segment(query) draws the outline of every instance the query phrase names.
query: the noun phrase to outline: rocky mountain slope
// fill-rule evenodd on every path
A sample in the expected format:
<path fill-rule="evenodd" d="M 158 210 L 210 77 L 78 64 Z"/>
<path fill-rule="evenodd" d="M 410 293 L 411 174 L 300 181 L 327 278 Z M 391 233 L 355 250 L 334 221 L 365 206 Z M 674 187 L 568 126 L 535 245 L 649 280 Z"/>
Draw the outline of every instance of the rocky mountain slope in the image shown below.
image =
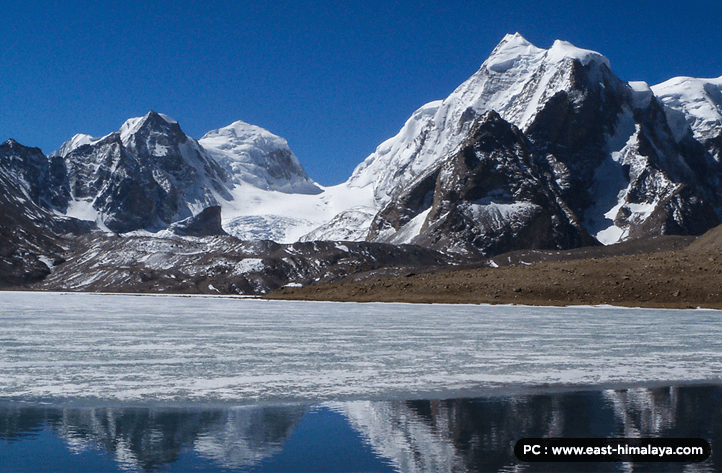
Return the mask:
<path fill-rule="evenodd" d="M 168 117 L 152 111 L 143 117 L 126 121 L 119 131 L 98 139 L 85 139 L 77 136 L 53 155 L 54 160 L 60 158 L 64 164 L 69 195 L 65 210 L 67 214 L 95 222 L 102 228 L 119 234 L 141 229 L 156 231 L 167 228 L 171 223 L 193 216 L 207 207 L 218 205 L 218 198 L 230 198 L 227 188 L 229 177 L 196 141 L 187 137 L 176 122 Z"/>
<path fill-rule="evenodd" d="M 273 299 L 378 302 L 542 305 L 607 305 L 664 308 L 703 308 L 722 309 L 722 244 L 722 225 L 693 241 L 696 237 L 665 236 L 629 241 L 614 245 L 563 251 L 518 251 L 497 256 L 493 260 L 494 267 L 448 271 L 389 278 L 370 278 L 360 281 L 340 281 L 330 284 L 301 287 L 285 287 L 265 297 Z"/>
<path fill-rule="evenodd" d="M 122 236 L 104 233 L 89 234 L 74 239 L 63 264 L 54 268 L 44 280 L 30 287 L 38 290 L 112 292 L 195 293 L 262 295 L 287 285 L 298 286 L 342 280 L 415 273 L 455 267 L 476 262 L 448 256 L 440 252 L 415 246 L 359 242 L 312 242 L 281 245 L 270 241 L 242 241 L 228 235 L 206 236 L 181 236 L 165 232 L 155 236 Z"/>
<path fill-rule="evenodd" d="M 81 234 L 91 231 L 94 226 L 88 223 L 58 215 L 49 209 L 63 206 L 67 195 L 61 173 L 56 171 L 61 164 L 56 161 L 49 163 L 38 148 L 28 148 L 12 140 L 0 145 L 0 241 L 0 286 L 33 283 L 49 275 L 51 267 L 62 262 L 67 243 L 64 235 L 68 233 Z"/>
<path fill-rule="evenodd" d="M 357 167 L 347 182 L 329 188 L 313 183 L 284 139 L 256 126 L 239 121 L 196 140 L 187 136 L 173 118 L 154 112 L 126 121 L 119 130 L 99 138 L 78 134 L 49 156 L 10 140 L 0 147 L 0 202 L 6 216 L 1 229 L 7 242 L 2 251 L 5 279 L 24 283 L 44 278 L 52 267 L 55 287 L 61 287 L 55 274 L 72 279 L 70 272 L 57 271 L 53 262 L 74 261 L 64 268 L 91 273 L 102 264 L 98 259 L 92 267 L 79 263 L 87 250 L 96 256 L 114 251 L 147 259 L 132 238 L 175 239 L 191 261 L 208 242 L 208 255 L 226 251 L 211 244 L 215 237 L 273 241 L 284 245 L 320 241 L 367 242 L 350 245 L 355 271 L 383 271 L 396 267 L 424 266 L 420 261 L 398 263 L 389 248 L 408 244 L 429 255 L 431 266 L 480 262 L 501 253 L 533 249 L 565 249 L 615 243 L 661 235 L 699 235 L 720 223 L 722 204 L 722 79 L 677 78 L 655 86 L 619 80 L 605 56 L 559 41 L 542 50 L 517 34 L 505 36 L 477 72 L 444 100 L 432 102 L 417 110 L 396 136 L 383 143 Z M 339 259 L 327 247 L 305 246 L 302 276 L 272 276 L 273 283 L 240 285 L 252 293 L 264 292 L 289 282 L 306 284 L 326 277 L 311 267 L 333 267 Z M 253 258 L 274 258 L 275 250 L 265 249 Z M 185 275 L 205 271 L 210 262 L 203 262 Z M 101 288 L 98 284 L 83 283 L 74 287 Z M 90 231 L 106 232 L 72 240 Z M 368 263 L 385 255 L 386 263 Z"/>
<path fill-rule="evenodd" d="M 391 241 L 429 245 L 439 242 L 462 251 L 473 249 L 489 255 L 514 248 L 501 244 L 487 232 L 493 226 L 518 226 L 521 208 L 531 209 L 528 197 L 499 197 L 507 190 L 491 184 L 473 191 L 475 202 L 462 205 L 462 211 L 447 215 L 442 230 L 435 223 L 440 209 L 458 205 L 449 199 L 445 207 L 440 204 L 445 192 L 455 196 L 462 190 L 448 188 L 449 183 L 466 181 L 463 175 L 441 182 L 455 167 L 452 162 L 475 145 L 479 119 L 492 111 L 524 135 L 525 146 L 515 153 L 519 162 L 533 155 L 534 166 L 527 168 L 538 182 L 553 194 L 557 205 L 563 210 L 564 218 L 548 216 L 543 227 L 536 226 L 534 232 L 564 234 L 569 223 L 576 229 L 571 238 L 533 242 L 540 247 L 566 248 L 589 242 L 586 233 L 605 245 L 644 235 L 700 233 L 718 224 L 722 198 L 722 176 L 717 141 L 722 134 L 718 81 L 674 80 L 651 89 L 644 83 L 625 83 L 615 76 L 607 59 L 599 53 L 583 50 L 559 40 L 548 50 L 537 48 L 517 34 L 505 37 L 477 72 L 445 99 L 422 106 L 407 122 L 397 136 L 385 142 L 355 170 L 347 185 L 373 189 L 375 211 L 367 238 L 372 241 Z M 521 177 L 501 156 L 509 156 L 508 144 L 499 142 L 496 150 L 485 143 L 487 160 L 497 160 L 497 171 Z M 468 228 L 471 219 L 476 229 L 449 234 L 446 228 Z M 485 242 L 476 238 L 481 232 L 489 236 Z M 469 205 L 474 205 L 475 218 L 470 218 Z M 446 189 L 436 188 L 434 178 Z"/>

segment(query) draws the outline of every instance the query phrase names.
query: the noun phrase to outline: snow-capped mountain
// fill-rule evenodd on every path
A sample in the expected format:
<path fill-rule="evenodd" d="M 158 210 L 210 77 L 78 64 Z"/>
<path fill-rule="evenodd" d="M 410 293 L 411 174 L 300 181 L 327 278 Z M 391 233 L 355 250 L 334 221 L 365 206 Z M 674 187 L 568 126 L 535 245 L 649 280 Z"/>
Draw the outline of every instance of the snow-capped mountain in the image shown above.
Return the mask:
<path fill-rule="evenodd" d="M 650 234 L 697 234 L 720 223 L 713 209 L 722 206 L 720 191 L 722 171 L 714 156 L 720 134 L 718 88 L 714 80 L 697 85 L 707 94 L 700 100 L 695 92 L 658 97 L 666 88 L 652 90 L 644 83 L 625 83 L 615 76 L 606 57 L 559 40 L 548 50 L 536 47 L 517 34 L 505 37 L 477 72 L 444 100 L 429 103 L 416 111 L 396 136 L 381 144 L 355 171 L 345 186 L 373 190 L 375 216 L 368 235 L 368 240 L 445 246 L 463 251 L 474 249 L 487 255 L 529 244 L 562 248 L 590 241 L 585 232 L 605 244 Z M 481 145 L 485 159 L 493 161 L 499 176 L 517 172 L 503 164 L 510 152 L 523 162 L 531 154 L 536 168 L 526 166 L 535 181 L 552 193 L 554 204 L 540 206 L 547 212 L 556 206 L 561 213 L 553 210 L 541 219 L 531 218 L 534 201 L 528 196 L 508 194 L 520 184 L 483 183 L 495 174 L 485 171 L 472 183 L 467 175 L 469 202 L 456 202 L 460 189 L 444 188 L 442 168 L 448 175 L 462 152 L 476 153 Z M 492 111 L 524 135 L 512 148 L 501 142 L 498 148 L 488 148 L 490 141 L 472 142 L 479 118 Z M 558 238 L 520 241 L 519 234 L 558 234 Z M 685 119 L 671 127 L 667 117 L 674 114 L 674 105 L 685 114 Z M 338 227 L 326 226 L 326 235 L 338 234 Z M 436 219 L 442 215 L 446 223 L 440 227 Z M 449 238 L 450 228 L 462 229 Z M 450 205 L 461 212 L 450 213 Z M 460 184 L 459 178 L 445 181 Z"/>
<path fill-rule="evenodd" d="M 78 134 L 45 159 L 57 168 L 62 196 L 51 207 L 62 214 L 94 222 L 102 229 L 123 233 L 141 230 L 157 233 L 178 222 L 195 216 L 205 209 L 220 205 L 223 229 L 230 234 L 244 240 L 266 239 L 288 244 L 331 220 L 334 216 L 354 206 L 367 206 L 370 200 L 365 191 L 350 190 L 345 186 L 325 188 L 310 180 L 285 140 L 262 128 L 239 121 L 218 130 L 211 131 L 197 141 L 185 135 L 176 121 L 165 115 L 151 111 L 144 116 L 127 120 L 118 131 L 100 138 Z"/>
<path fill-rule="evenodd" d="M 678 77 L 652 87 L 654 95 L 664 104 L 668 122 L 678 142 L 687 134 L 687 128 L 691 129 L 696 139 L 701 142 L 718 162 L 722 162 L 722 77 L 715 79 L 697 79 L 689 77 Z"/>
<path fill-rule="evenodd" d="M 188 218 L 211 206 L 218 205 L 218 199 L 230 199 L 228 191 L 229 179 L 223 170 L 197 142 L 184 134 L 177 122 L 164 115 L 152 111 L 144 116 L 126 121 L 119 130 L 99 139 L 78 135 L 51 156 L 62 159 L 66 169 L 70 198 L 66 214 L 78 218 L 95 221 L 101 227 L 120 233 L 143 229 L 155 231 L 167 228 L 171 223 Z"/>
<path fill-rule="evenodd" d="M 382 206 L 408 183 L 440 158 L 452 152 L 464 138 L 471 121 L 477 116 L 491 110 L 496 111 L 504 119 L 526 131 L 544 103 L 558 92 L 568 87 L 570 70 L 565 66 L 574 61 L 600 75 L 608 74 L 609 62 L 605 57 L 595 52 L 579 49 L 563 41 L 556 41 L 549 51 L 535 47 L 517 33 L 504 38 L 477 72 L 444 100 L 428 103 L 415 112 L 396 136 L 381 144 L 376 151 L 355 169 L 348 183 L 359 186 L 373 185 L 376 202 Z"/>
<path fill-rule="evenodd" d="M 287 193 L 318 194 L 321 190 L 306 174 L 297 158 L 290 149 L 286 140 L 260 127 L 240 121 L 237 121 L 230 125 L 207 133 L 198 141 L 224 169 L 236 184 L 248 183 L 260 189 L 278 191 Z"/>
<path fill-rule="evenodd" d="M 620 81 L 603 55 L 558 40 L 548 49 L 537 48 L 517 33 L 505 37 L 476 72 L 445 99 L 425 104 L 412 115 L 397 135 L 384 142 L 356 168 L 347 182 L 330 188 L 318 185 L 309 178 L 285 140 L 259 127 L 239 121 L 194 140 L 186 135 L 175 120 L 155 112 L 127 120 L 117 131 L 99 138 L 78 134 L 49 156 L 10 141 L 0 151 L 0 171 L 7 210 L 31 227 L 46 226 L 54 236 L 69 232 L 82 233 L 94 228 L 119 233 L 205 235 L 229 234 L 243 240 L 272 240 L 279 243 L 336 240 L 418 245 L 449 253 L 489 256 L 516 249 L 567 248 L 662 234 L 698 234 L 719 224 L 722 213 L 722 79 L 675 78 L 651 88 L 645 83 Z"/>
<path fill-rule="evenodd" d="M 226 127 L 208 132 L 199 142 L 214 160 L 222 166 L 233 183 L 228 190 L 232 198 L 218 200 L 222 207 L 223 227 L 230 234 L 244 240 L 268 239 L 281 243 L 291 243 L 299 240 L 306 234 L 327 223 L 336 215 L 352 207 L 369 205 L 370 199 L 364 190 L 350 189 L 344 185 L 326 188 L 312 181 L 306 174 L 297 158 L 290 149 L 286 140 L 260 127 L 238 121 Z M 336 238 L 346 240 L 364 240 L 366 235 L 364 230 L 354 230 L 359 238 Z"/>

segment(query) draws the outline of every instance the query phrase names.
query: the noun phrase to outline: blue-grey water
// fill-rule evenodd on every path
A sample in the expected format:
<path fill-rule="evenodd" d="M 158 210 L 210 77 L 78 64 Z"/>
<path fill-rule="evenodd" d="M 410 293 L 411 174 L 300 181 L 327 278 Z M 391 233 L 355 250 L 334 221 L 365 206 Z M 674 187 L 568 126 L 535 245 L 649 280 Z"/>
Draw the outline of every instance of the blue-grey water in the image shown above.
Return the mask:
<path fill-rule="evenodd" d="M 709 472 L 722 471 L 722 385 L 707 385 L 490 396 L 473 399 L 382 401 L 347 401 L 316 404 L 260 405 L 214 408 L 29 406 L 0 404 L 0 472 L 120 472 L 124 471 L 291 472 L 568 472 L 589 471 L 622 472 L 637 471 Z M 703 463 L 521 463 L 512 453 L 518 439 L 543 437 L 588 438 L 648 437 L 663 438 L 705 438 L 712 446 L 712 456 Z"/>
<path fill-rule="evenodd" d="M 720 311 L 625 309 L 606 307 L 541 308 L 513 306 L 302 303 L 218 298 L 0 292 L 0 471 L 581 471 L 715 471 L 722 468 L 716 449 L 722 430 L 722 327 Z M 523 437 L 701 437 L 710 440 L 714 455 L 704 464 L 520 464 L 513 456 L 513 444 Z"/>

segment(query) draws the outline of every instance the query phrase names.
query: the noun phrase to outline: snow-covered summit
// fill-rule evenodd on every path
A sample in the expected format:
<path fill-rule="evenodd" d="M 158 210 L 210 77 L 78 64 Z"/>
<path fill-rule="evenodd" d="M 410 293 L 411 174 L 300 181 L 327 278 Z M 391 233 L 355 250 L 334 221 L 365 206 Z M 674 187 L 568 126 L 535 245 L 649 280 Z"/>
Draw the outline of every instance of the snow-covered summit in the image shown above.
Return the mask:
<path fill-rule="evenodd" d="M 688 77 L 676 77 L 652 87 L 654 94 L 671 110 L 682 114 L 682 116 L 667 112 L 673 129 L 678 137 L 684 132 L 680 130 L 682 117 L 697 139 L 708 139 L 710 133 L 719 134 L 722 130 L 722 77 L 714 79 L 703 79 Z"/>
<path fill-rule="evenodd" d="M 121 141 L 126 145 L 131 137 L 131 136 L 135 135 L 143 126 L 147 126 L 154 121 L 161 124 L 164 122 L 168 125 L 178 125 L 177 121 L 164 114 L 156 112 L 152 110 L 142 117 L 133 118 L 126 120 L 119 130 Z"/>
<path fill-rule="evenodd" d="M 550 62 L 560 62 L 571 59 L 579 61 L 582 65 L 586 66 L 593 61 L 611 67 L 608 59 L 600 53 L 593 51 L 579 48 L 566 41 L 556 40 L 551 48 L 546 52 L 546 59 Z"/>
<path fill-rule="evenodd" d="M 64 143 L 60 148 L 49 155 L 49 157 L 54 157 L 58 156 L 63 157 L 81 146 L 90 144 L 99 139 L 86 134 L 76 134 L 69 140 Z"/>
<path fill-rule="evenodd" d="M 288 148 L 288 143 L 284 138 L 280 137 L 261 127 L 239 120 L 229 125 L 206 133 L 201 140 L 215 148 L 226 150 L 234 149 L 239 156 L 247 154 L 255 154 L 254 149 L 260 152 L 269 152 L 279 148 Z"/>
<path fill-rule="evenodd" d="M 317 194 L 321 189 L 307 176 L 299 161 L 290 149 L 286 140 L 260 127 L 239 120 L 227 126 L 207 133 L 198 141 L 215 160 L 224 167 L 237 185 L 245 182 L 262 189 L 289 192 Z"/>
<path fill-rule="evenodd" d="M 543 54 L 544 50 L 533 45 L 517 32 L 514 34 L 507 34 L 493 51 L 485 63 L 487 70 L 499 73 L 503 73 L 513 67 L 517 62 L 523 58 Z"/>
<path fill-rule="evenodd" d="M 377 205 L 382 206 L 429 166 L 455 149 L 463 139 L 474 118 L 492 110 L 511 123 L 526 131 L 544 106 L 557 92 L 570 90 L 573 86 L 572 69 L 574 64 L 588 68 L 600 78 L 609 71 L 609 61 L 601 54 L 576 47 L 567 42 L 557 40 L 548 51 L 535 46 L 518 33 L 505 36 L 476 73 L 463 83 L 446 99 L 429 103 L 416 111 L 397 135 L 381 144 L 376 151 L 357 167 L 347 184 L 359 187 L 372 185 Z"/>

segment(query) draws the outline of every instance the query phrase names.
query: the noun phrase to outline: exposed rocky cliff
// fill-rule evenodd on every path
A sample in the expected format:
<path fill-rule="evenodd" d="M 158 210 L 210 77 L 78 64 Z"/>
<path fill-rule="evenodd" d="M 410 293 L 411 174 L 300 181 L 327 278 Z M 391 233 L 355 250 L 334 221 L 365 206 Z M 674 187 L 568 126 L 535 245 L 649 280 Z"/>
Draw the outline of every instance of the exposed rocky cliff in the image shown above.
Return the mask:
<path fill-rule="evenodd" d="M 56 160 L 48 160 L 39 149 L 25 147 L 11 139 L 0 146 L 0 242 L 0 286 L 32 283 L 41 280 L 50 273 L 50 268 L 63 261 L 64 246 L 67 242 L 62 235 L 71 232 L 81 234 L 92 230 L 92 225 L 75 219 L 62 217 L 51 210 L 64 207 L 67 189 L 62 178 L 63 174 L 57 170 L 63 165 Z"/>
<path fill-rule="evenodd" d="M 119 233 L 142 229 L 156 231 L 166 228 L 172 223 L 192 216 L 209 206 L 218 205 L 217 197 L 230 197 L 226 188 L 229 178 L 220 166 L 210 158 L 201 146 L 183 133 L 178 123 L 167 117 L 151 111 L 145 117 L 128 120 L 119 131 L 88 143 L 81 143 L 75 148 L 66 145 L 58 155 L 64 159 L 70 191 L 70 213 L 85 211 L 84 217 L 94 219 L 100 226 Z"/>
<path fill-rule="evenodd" d="M 520 248 L 567 248 L 599 242 L 609 244 L 641 236 L 699 234 L 719 224 L 719 210 L 722 206 L 722 168 L 717 160 L 715 143 L 722 130 L 715 82 L 698 84 L 709 112 L 700 120 L 698 109 L 690 105 L 694 94 L 680 98 L 672 85 L 655 90 L 668 93 L 659 97 L 645 83 L 625 83 L 615 76 L 606 57 L 557 40 L 549 51 L 535 47 L 518 34 L 505 37 L 477 73 L 444 100 L 428 104 L 417 111 L 397 136 L 384 143 L 356 169 L 348 184 L 373 188 L 378 209 L 369 228 L 367 240 L 419 244 L 452 251 L 478 251 L 489 255 Z M 480 141 L 479 117 L 495 116 L 507 125 L 488 132 L 500 138 Z M 509 125 L 518 130 L 516 143 L 503 138 Z M 496 163 L 479 167 L 468 161 L 473 153 L 480 163 Z M 476 186 L 484 180 L 505 184 Z M 538 196 L 532 198 L 528 192 L 533 187 Z"/>

